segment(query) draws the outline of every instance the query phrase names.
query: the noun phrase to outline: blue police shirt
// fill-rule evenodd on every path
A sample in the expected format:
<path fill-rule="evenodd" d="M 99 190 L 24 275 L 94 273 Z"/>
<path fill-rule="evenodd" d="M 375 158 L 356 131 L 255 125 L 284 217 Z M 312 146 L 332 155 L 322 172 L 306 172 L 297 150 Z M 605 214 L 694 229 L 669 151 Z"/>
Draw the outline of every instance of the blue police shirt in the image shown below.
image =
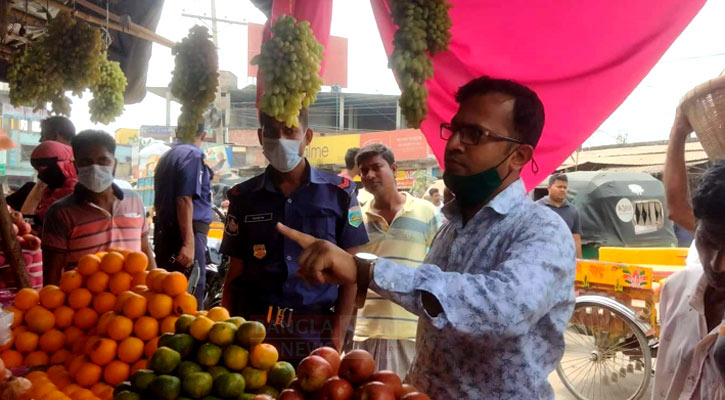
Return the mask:
<path fill-rule="evenodd" d="M 297 244 L 283 237 L 276 229 L 277 222 L 335 244 L 342 248 L 347 249 L 367 243 L 368 239 L 362 220 L 362 212 L 353 193 L 354 187 L 348 179 L 312 168 L 307 165 L 308 181 L 288 198 L 273 185 L 270 166 L 263 174 L 235 186 L 229 192 L 230 202 L 221 252 L 231 257 L 241 259 L 244 264 L 242 275 L 232 283 L 236 289 L 240 289 L 244 302 L 250 306 L 265 307 L 269 305 L 294 308 L 326 309 L 332 307 L 337 299 L 339 289 L 334 285 L 310 285 L 295 275 L 298 268 L 297 260 L 302 251 Z"/>
<path fill-rule="evenodd" d="M 204 154 L 202 150 L 194 145 L 177 143 L 174 147 L 165 153 L 160 159 L 156 167 L 154 180 L 155 188 L 155 198 L 154 203 L 157 219 L 162 223 L 177 224 L 176 199 L 183 196 L 191 196 L 193 203 L 193 220 L 205 223 L 211 223 L 213 218 L 211 192 L 211 180 L 214 172 L 204 164 Z"/>

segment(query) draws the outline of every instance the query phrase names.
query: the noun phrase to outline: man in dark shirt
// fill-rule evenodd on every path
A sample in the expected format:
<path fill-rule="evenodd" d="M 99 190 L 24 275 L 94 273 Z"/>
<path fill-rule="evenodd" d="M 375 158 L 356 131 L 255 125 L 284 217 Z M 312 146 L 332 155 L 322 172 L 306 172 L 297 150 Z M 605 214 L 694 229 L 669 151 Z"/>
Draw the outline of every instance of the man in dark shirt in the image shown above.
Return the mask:
<path fill-rule="evenodd" d="M 201 124 L 194 142 L 186 144 L 178 143 L 160 158 L 155 171 L 155 198 L 154 205 L 156 214 L 154 242 L 157 265 L 168 270 L 187 272 L 195 260 L 199 263 L 200 273 L 195 292 L 199 308 L 203 309 L 204 290 L 205 286 L 206 246 L 207 235 L 212 218 L 211 180 L 214 172 L 204 163 L 204 153 L 200 148 L 205 132 Z"/>
<path fill-rule="evenodd" d="M 577 258 L 582 258 L 581 241 L 581 233 L 582 233 L 579 214 L 575 206 L 570 203 L 567 199 L 568 187 L 568 179 L 566 175 L 562 174 L 555 174 L 550 177 L 549 182 L 547 187 L 548 191 L 548 196 L 541 198 L 537 203 L 548 207 L 559 215 L 567 224 L 573 236 L 576 246 Z"/>

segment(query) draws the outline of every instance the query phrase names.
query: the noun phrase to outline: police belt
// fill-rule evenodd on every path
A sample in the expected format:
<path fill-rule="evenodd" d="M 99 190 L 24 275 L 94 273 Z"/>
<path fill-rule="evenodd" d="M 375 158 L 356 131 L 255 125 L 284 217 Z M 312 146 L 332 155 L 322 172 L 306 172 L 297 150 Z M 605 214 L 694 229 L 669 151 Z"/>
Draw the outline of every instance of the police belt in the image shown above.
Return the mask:
<path fill-rule="evenodd" d="M 330 308 L 318 307 L 284 307 L 273 305 L 250 307 L 249 317 L 272 326 L 289 327 L 293 327 L 293 322 L 301 320 L 315 318 L 327 319 L 332 317 L 334 313 Z"/>

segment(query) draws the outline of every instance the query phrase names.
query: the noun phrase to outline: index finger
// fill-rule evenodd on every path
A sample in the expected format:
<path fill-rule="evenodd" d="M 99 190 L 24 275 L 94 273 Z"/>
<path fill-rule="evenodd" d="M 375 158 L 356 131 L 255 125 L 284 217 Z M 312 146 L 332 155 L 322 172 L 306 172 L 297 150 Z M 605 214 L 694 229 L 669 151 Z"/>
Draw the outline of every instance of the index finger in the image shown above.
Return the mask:
<path fill-rule="evenodd" d="M 313 236 L 304 233 L 288 227 L 281 223 L 277 223 L 277 230 L 283 235 L 289 239 L 295 242 L 299 245 L 304 249 L 314 243 L 317 239 Z"/>

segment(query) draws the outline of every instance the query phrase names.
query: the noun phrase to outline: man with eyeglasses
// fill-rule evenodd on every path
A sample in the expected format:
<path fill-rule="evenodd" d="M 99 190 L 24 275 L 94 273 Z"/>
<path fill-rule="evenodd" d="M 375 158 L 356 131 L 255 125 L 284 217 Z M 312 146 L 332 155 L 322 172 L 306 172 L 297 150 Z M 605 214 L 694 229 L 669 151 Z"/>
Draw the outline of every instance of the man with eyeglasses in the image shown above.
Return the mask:
<path fill-rule="evenodd" d="M 414 268 L 367 254 L 351 255 L 330 243 L 279 225 L 278 229 L 305 249 L 299 260 L 299 274 L 312 283 L 358 284 L 358 300 L 362 300 L 368 287 L 383 297 L 400 305 L 419 317 L 416 344 L 417 355 L 405 379 L 435 399 L 554 399 L 553 390 L 546 380 L 564 353 L 564 331 L 574 306 L 575 246 L 568 227 L 560 217 L 530 200 L 519 177 L 521 170 L 530 162 L 544 125 L 543 104 L 532 90 L 512 81 L 483 77 L 474 80 L 459 89 L 456 95 L 459 108 L 451 123 L 441 125 L 441 137 L 446 140 L 444 181 L 457 198 L 442 209 L 449 222 L 439 231 L 423 264 Z"/>

